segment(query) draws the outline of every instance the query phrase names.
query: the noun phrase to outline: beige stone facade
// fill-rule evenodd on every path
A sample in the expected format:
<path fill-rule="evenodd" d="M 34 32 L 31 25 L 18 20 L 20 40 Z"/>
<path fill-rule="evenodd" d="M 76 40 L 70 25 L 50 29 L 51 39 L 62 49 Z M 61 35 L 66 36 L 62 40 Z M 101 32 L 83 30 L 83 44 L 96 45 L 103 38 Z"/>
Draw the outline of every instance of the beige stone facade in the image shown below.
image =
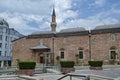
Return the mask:
<path fill-rule="evenodd" d="M 110 56 L 110 51 L 113 47 L 114 48 L 117 54 L 118 55 L 116 55 L 119 62 L 120 57 L 120 51 L 119 53 L 120 49 L 120 33 L 116 32 L 117 33 L 110 33 L 100 34 L 96 34 L 91 36 L 91 56 L 92 54 L 91 59 L 96 60 L 102 60 L 106 63 L 109 63 L 110 59 L 111 61 Z M 112 35 L 115 39 L 112 40 Z"/>
<path fill-rule="evenodd" d="M 64 60 L 71 60 L 76 61 L 76 56 L 74 55 L 78 54 L 79 50 L 79 48 L 82 48 L 84 51 L 84 59 L 82 60 L 78 60 L 83 63 L 84 62 L 89 60 L 89 38 L 88 40 L 89 36 L 87 35 L 83 35 L 85 36 L 73 36 L 63 37 L 59 37 L 55 39 L 55 50 L 54 48 L 55 52 L 55 56 L 56 58 L 59 54 L 60 57 L 60 50 L 63 49 L 64 49 L 65 53 L 65 57 Z M 64 39 L 66 39 L 66 42 L 64 42 Z"/>
<path fill-rule="evenodd" d="M 53 51 L 54 55 L 54 59 L 55 63 L 57 63 L 56 58 L 58 56 L 60 56 L 60 50 L 63 49 L 64 49 L 65 53 L 65 58 L 62 60 L 71 60 L 76 61 L 76 59 L 75 55 L 78 54 L 79 48 L 83 48 L 84 50 L 84 60 L 80 60 L 81 62 L 88 61 L 89 59 L 89 48 L 88 44 L 89 44 L 88 40 L 89 36 L 85 35 L 86 36 L 76 36 L 60 37 L 54 37 L 54 43 L 53 41 L 53 37 L 51 38 L 38 38 L 32 39 L 34 38 L 29 38 L 25 37 L 15 41 L 13 41 L 13 65 L 16 65 L 16 61 L 17 59 L 25 61 L 37 61 L 35 62 L 39 63 L 39 59 L 40 60 L 38 56 L 40 56 L 39 53 L 43 54 L 43 52 L 50 52 L 52 53 Z M 49 51 L 45 51 L 33 52 L 33 50 L 31 50 L 32 47 L 37 46 L 41 44 L 41 39 L 43 44 L 44 45 L 46 46 L 51 49 Z M 66 42 L 64 42 L 64 39 L 66 39 Z M 54 46 L 54 52 L 53 49 L 53 44 Z"/>
<path fill-rule="evenodd" d="M 45 62 L 45 54 L 43 53 L 48 53 L 49 56 L 51 56 L 48 61 L 51 65 L 52 62 L 54 62 L 54 64 L 58 64 L 56 58 L 57 56 L 61 56 L 60 52 L 62 51 L 60 50 L 64 51 L 64 58 L 60 60 L 71 60 L 75 61 L 76 65 L 86 65 L 89 60 L 103 60 L 104 62 L 104 64 L 109 64 L 110 60 L 112 60 L 110 56 L 110 51 L 114 49 L 115 52 L 117 53 L 116 58 L 117 62 L 120 58 L 120 52 L 119 54 L 120 48 L 120 32 L 117 30 L 120 30 L 120 28 L 113 28 L 111 29 L 105 29 L 107 30 L 111 30 L 108 32 L 103 32 L 103 30 L 98 30 L 94 33 L 96 30 L 92 30 L 90 34 L 88 31 L 87 31 L 62 33 L 57 33 L 41 34 L 37 34 L 29 35 L 23 38 L 13 41 L 13 60 L 12 64 L 15 65 L 16 65 L 16 59 L 18 59 L 24 61 L 35 61 L 38 65 L 43 64 L 41 63 L 40 63 L 42 59 L 40 59 L 41 55 L 43 57 L 43 62 Z M 79 52 L 82 48 L 83 53 L 83 57 L 82 59 L 78 59 L 78 62 L 77 59 L 76 54 L 79 54 Z M 48 49 L 41 48 L 37 49 L 32 49 L 32 47 L 39 46 L 39 45 L 46 46 Z M 110 32 L 114 30 L 114 32 Z M 54 53 L 53 54 L 53 55 L 50 54 Z M 54 56 L 54 60 L 53 58 Z M 102 33 L 99 33 L 100 32 Z"/>
<path fill-rule="evenodd" d="M 38 64 L 36 65 L 44 65 L 42 64 L 51 65 L 57 65 L 59 64 L 59 60 L 70 60 L 74 61 L 76 65 L 87 65 L 89 60 L 103 60 L 104 62 L 104 64 L 108 64 L 112 62 L 112 61 L 119 62 L 120 58 L 120 25 L 110 25 L 104 26 L 106 25 L 96 27 L 94 30 L 89 30 L 91 31 L 86 30 L 83 28 L 73 28 L 61 30 L 60 32 L 56 32 L 56 19 L 55 10 L 53 9 L 52 19 L 51 26 L 51 31 L 36 32 L 30 35 L 24 37 L 20 39 L 13 41 L 12 61 L 12 65 L 15 66 L 17 65 L 17 60 L 26 61 L 34 61 Z"/>

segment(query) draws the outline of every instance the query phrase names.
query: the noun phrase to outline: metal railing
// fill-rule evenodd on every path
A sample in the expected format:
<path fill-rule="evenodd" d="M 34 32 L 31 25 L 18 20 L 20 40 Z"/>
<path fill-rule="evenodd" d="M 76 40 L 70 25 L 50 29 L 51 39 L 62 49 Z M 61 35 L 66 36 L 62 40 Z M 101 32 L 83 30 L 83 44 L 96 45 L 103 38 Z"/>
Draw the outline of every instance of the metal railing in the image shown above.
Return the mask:
<path fill-rule="evenodd" d="M 80 79 L 83 79 L 83 80 L 90 80 L 90 77 L 88 75 L 67 74 L 56 80 L 61 80 L 64 79 L 64 78 L 69 77 L 70 79 L 69 80 L 73 80 L 73 77 L 77 77 L 78 79 L 80 78 Z M 78 78 L 78 77 L 80 77 Z"/>
<path fill-rule="evenodd" d="M 67 74 L 63 76 L 56 80 L 62 80 L 66 78 L 67 77 L 69 77 L 69 80 L 114 80 L 114 79 L 101 76 L 91 75 L 86 75 L 74 74 Z M 67 78 L 67 80 L 68 80 L 68 79 Z"/>
<path fill-rule="evenodd" d="M 60 72 L 60 67 L 58 66 L 40 66 L 35 68 L 35 73 L 40 73 L 43 72 L 41 73 L 52 72 Z"/>
<path fill-rule="evenodd" d="M 42 67 L 44 66 L 40 66 L 35 68 L 35 72 L 36 74 L 49 72 L 53 72 L 57 71 L 60 72 L 60 67 L 58 66 L 46 66 Z M 0 68 L 0 74 L 16 74 L 18 69 L 17 67 L 7 67 L 3 68 Z"/>
<path fill-rule="evenodd" d="M 7 67 L 3 68 L 0 68 L 0 74 L 16 74 L 17 68 L 15 67 Z"/>

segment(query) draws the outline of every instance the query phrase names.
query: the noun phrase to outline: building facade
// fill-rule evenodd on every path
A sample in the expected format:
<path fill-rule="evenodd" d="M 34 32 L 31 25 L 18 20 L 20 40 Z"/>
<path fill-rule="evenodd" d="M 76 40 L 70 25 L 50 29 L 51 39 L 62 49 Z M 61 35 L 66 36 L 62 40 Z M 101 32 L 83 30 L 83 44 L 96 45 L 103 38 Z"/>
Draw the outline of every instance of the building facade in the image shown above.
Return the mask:
<path fill-rule="evenodd" d="M 11 61 L 12 57 L 11 59 L 12 53 L 12 45 L 11 41 L 19 38 L 20 37 L 24 36 L 22 35 L 18 32 L 12 28 L 9 28 L 9 24 L 3 19 L 4 20 L 0 20 L 0 67 L 9 66 L 11 66 Z"/>
<path fill-rule="evenodd" d="M 119 61 L 120 57 L 120 52 L 119 54 L 120 48 L 120 25 L 109 25 L 99 26 L 95 28 L 96 29 L 90 31 L 86 30 L 83 28 L 76 28 L 64 29 L 59 32 L 56 32 L 57 22 L 56 24 L 56 19 L 55 10 L 53 9 L 52 19 L 51 26 L 51 31 L 44 31 L 32 33 L 32 34 L 17 40 L 15 40 L 14 39 L 13 44 L 12 65 L 15 66 L 17 65 L 17 60 L 30 61 L 34 61 L 38 64 L 36 65 L 44 65 L 42 64 L 49 65 L 55 65 L 59 64 L 59 60 L 71 60 L 75 62 L 77 66 L 78 65 L 87 65 L 89 60 L 103 60 L 104 62 L 104 64 L 110 64 L 113 60 L 114 59 L 115 61 Z M 114 55 L 115 54 L 117 55 Z"/>

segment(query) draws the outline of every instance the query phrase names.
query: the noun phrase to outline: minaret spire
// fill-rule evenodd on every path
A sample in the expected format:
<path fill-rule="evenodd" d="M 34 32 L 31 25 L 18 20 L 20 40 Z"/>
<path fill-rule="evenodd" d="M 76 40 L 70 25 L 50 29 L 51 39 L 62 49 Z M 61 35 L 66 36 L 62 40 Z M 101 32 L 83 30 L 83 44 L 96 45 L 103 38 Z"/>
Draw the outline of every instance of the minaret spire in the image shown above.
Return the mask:
<path fill-rule="evenodd" d="M 53 6 L 52 18 L 51 26 L 51 30 L 52 32 L 56 32 L 56 24 L 57 26 L 56 19 L 55 8 Z"/>
<path fill-rule="evenodd" d="M 52 16 L 56 16 L 54 7 L 53 10 Z"/>

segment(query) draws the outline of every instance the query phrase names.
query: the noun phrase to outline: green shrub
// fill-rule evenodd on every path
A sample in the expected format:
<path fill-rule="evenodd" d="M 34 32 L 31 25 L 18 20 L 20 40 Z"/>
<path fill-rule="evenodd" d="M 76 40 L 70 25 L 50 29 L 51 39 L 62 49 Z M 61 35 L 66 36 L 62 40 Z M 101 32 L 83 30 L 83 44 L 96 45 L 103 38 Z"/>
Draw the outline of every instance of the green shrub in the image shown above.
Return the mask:
<path fill-rule="evenodd" d="M 35 69 L 36 63 L 34 62 L 21 62 L 20 60 L 19 65 L 19 69 Z"/>
<path fill-rule="evenodd" d="M 74 61 L 60 61 L 61 68 L 62 67 L 66 68 L 70 68 L 74 67 L 74 63 L 75 65 Z"/>
<path fill-rule="evenodd" d="M 103 63 L 103 61 L 88 61 L 88 64 L 93 67 L 102 67 Z"/>

